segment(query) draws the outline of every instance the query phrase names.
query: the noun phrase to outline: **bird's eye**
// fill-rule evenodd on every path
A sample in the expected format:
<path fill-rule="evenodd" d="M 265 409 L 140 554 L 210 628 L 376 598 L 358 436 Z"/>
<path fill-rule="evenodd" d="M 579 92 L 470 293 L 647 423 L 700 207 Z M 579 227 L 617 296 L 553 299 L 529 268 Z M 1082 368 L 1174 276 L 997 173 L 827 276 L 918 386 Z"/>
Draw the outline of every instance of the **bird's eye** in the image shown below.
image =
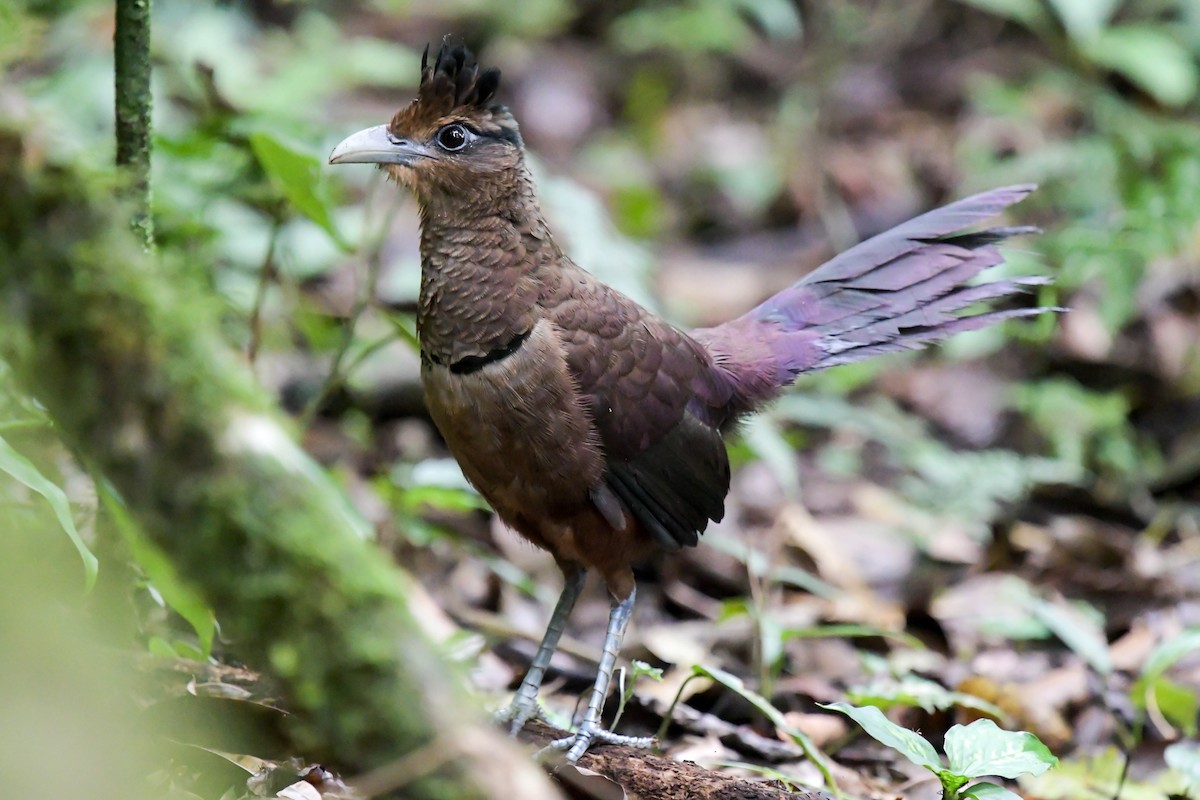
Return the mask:
<path fill-rule="evenodd" d="M 468 139 L 468 133 L 465 127 L 460 124 L 452 124 L 446 126 L 439 131 L 436 136 L 437 144 L 443 149 L 450 152 L 456 152 L 461 150 L 466 146 Z"/>

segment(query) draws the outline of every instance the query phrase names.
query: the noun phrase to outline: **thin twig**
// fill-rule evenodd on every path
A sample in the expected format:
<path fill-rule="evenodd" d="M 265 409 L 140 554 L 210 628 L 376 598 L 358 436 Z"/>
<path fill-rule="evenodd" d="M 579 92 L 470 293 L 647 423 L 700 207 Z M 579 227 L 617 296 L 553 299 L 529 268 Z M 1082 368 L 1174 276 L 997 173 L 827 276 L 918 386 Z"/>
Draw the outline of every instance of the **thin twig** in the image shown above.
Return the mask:
<path fill-rule="evenodd" d="M 275 266 L 274 255 L 282 225 L 276 218 L 272 222 L 267 245 L 259 272 L 259 277 L 249 323 L 249 338 L 246 354 L 251 366 L 255 363 L 262 336 L 262 311 L 267 291 L 277 274 Z"/>
<path fill-rule="evenodd" d="M 335 353 L 326 379 L 317 395 L 309 402 L 300 418 L 301 430 L 308 428 L 319 409 L 341 384 L 344 378 L 342 367 L 353 341 L 358 321 L 375 300 L 383 248 L 391 222 L 400 208 L 404 195 L 400 192 L 393 192 L 377 233 L 371 238 L 369 220 L 379 181 L 372 188 L 367 204 L 367 213 L 364 222 L 360 248 L 366 268 L 366 278 L 349 317 L 346 322 L 338 349 Z"/>
<path fill-rule="evenodd" d="M 1129 750 L 1122 750 L 1123 762 L 1121 773 L 1112 800 L 1120 800 L 1127 778 L 1131 760 Z"/>

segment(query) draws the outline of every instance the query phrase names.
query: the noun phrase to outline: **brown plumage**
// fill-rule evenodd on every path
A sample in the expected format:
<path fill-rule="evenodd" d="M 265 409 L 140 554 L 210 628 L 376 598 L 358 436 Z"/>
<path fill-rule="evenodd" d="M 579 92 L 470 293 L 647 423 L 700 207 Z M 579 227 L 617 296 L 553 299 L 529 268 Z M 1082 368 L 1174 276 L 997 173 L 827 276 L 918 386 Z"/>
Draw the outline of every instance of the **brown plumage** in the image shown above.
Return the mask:
<path fill-rule="evenodd" d="M 709 520 L 720 520 L 730 477 L 723 435 L 739 416 L 765 403 L 800 373 L 897 349 L 911 349 L 963 330 L 1047 309 L 1025 308 L 963 316 L 958 312 L 977 301 L 1012 295 L 1038 279 L 967 285 L 979 272 L 1002 261 L 994 244 L 1017 229 L 959 233 L 1023 197 L 1032 187 L 996 190 L 940 209 L 859 245 L 735 321 L 688 335 L 578 268 L 557 246 L 542 216 L 516 122 L 495 98 L 500 72 L 480 70 L 465 47 L 442 46 L 432 64 L 423 58 L 419 96 L 384 125 L 355 134 L 337 146 L 330 161 L 377 163 L 416 195 L 420 207 L 422 272 L 418 319 L 423 381 L 430 414 L 467 477 L 506 523 L 555 557 L 567 580 L 543 642 L 512 705 L 500 715 L 516 729 L 538 713 L 536 691 L 588 570 L 600 572 L 614 600 L 604 655 L 584 719 L 575 735 L 555 743 L 575 761 L 593 741 L 649 744 L 600 729 L 599 713 L 635 593 L 632 565 L 657 550 L 694 545 Z"/>

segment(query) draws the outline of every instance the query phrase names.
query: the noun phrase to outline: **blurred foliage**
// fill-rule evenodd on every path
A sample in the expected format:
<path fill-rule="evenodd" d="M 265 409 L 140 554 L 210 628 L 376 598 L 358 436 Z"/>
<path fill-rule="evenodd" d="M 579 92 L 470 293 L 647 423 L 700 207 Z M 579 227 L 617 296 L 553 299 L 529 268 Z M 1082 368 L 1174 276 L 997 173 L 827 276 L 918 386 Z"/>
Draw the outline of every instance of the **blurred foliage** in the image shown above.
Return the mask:
<path fill-rule="evenodd" d="M 887 486 L 885 517 L 929 555 L 936 533 L 950 527 L 987 543 L 1038 493 L 1115 508 L 1198 515 L 1195 498 L 1156 493 L 1155 483 L 1196 461 L 1181 443 L 1200 426 L 1180 410 L 1165 434 L 1144 421 L 1157 406 L 1200 398 L 1200 346 L 1183 347 L 1177 372 L 1160 369 L 1143 344 L 1163 307 L 1187 310 L 1200 294 L 1200 5 L 1190 0 L 960 0 L 955 3 L 752 0 L 661 0 L 647 4 L 380 0 L 348 6 L 302 1 L 206 4 L 156 0 L 154 190 L 157 236 L 163 250 L 179 252 L 225 303 L 225 334 L 236 347 L 257 346 L 259 373 L 301 410 L 310 434 L 332 436 L 343 449 L 327 459 L 344 486 L 380 502 L 376 519 L 398 549 L 444 547 L 479 558 L 502 582 L 541 599 L 548 589 L 447 520 L 477 516 L 484 504 L 434 446 L 392 447 L 391 430 L 354 401 L 396 377 L 387 368 L 413 340 L 409 311 L 417 289 L 415 210 L 369 169 L 325 170 L 326 152 L 343 134 L 378 122 L 412 94 L 423 44 L 457 32 L 505 67 L 505 91 L 522 119 L 546 209 L 567 250 L 584 266 L 649 305 L 672 248 L 743 265 L 764 252 L 797 274 L 814 259 L 796 253 L 817 239 L 839 248 L 943 197 L 1004 183 L 1038 181 L 1042 186 L 1013 216 L 1047 231 L 1005 249 L 1009 274 L 1052 272 L 1057 282 L 1038 299 L 1070 306 L 1088 328 L 1084 349 L 1050 319 L 965 336 L 923 362 L 984 362 L 1004 376 L 1001 435 L 987 445 L 964 446 L 908 404 L 877 393 L 886 376 L 916 362 L 900 357 L 808 377 L 768 413 L 749 421 L 732 450 L 737 467 L 762 462 L 789 502 L 804 498 L 812 469 L 847 483 L 867 474 Z M 35 402 L 16 393 L 0 373 L 0 535 L 41 536 L 39 556 L 69 565 L 82 587 L 133 560 L 139 642 L 157 655 L 214 661 L 221 653 L 218 620 L 123 517 L 119 497 L 93 487 Z M 0 3 L 0 124 L 27 128 L 34 151 L 68 155 L 101 170 L 112 160 L 111 5 L 103 0 Z M 781 621 L 768 596 L 723 598 L 718 617 L 753 621 L 758 693 L 727 671 L 698 667 L 696 673 L 739 694 L 807 749 L 808 740 L 765 698 L 788 669 L 788 641 L 805 636 L 858 636 L 915 644 L 908 633 L 865 625 L 803 627 Z M 1036 590 L 1015 578 L 1004 619 L 977 619 L 1010 642 L 1056 638 L 1101 676 L 1110 675 L 1102 610 Z M 1143 720 L 1150 709 L 1194 736 L 1198 694 L 1171 671 L 1197 648 L 1191 629 L 1154 652 L 1127 695 Z M 762 586 L 835 598 L 841 588 L 754 545 L 714 531 L 706 541 Z M 979 708 L 988 703 L 906 672 L 858 687 L 855 701 L 884 707 Z M 662 305 L 684 316 L 704 310 L 669 295 Z M 759 234 L 785 242 L 786 257 L 760 242 Z M 298 363 L 305 373 L 297 388 L 282 377 Z M 1184 775 L 1195 754 L 1178 750 Z"/>

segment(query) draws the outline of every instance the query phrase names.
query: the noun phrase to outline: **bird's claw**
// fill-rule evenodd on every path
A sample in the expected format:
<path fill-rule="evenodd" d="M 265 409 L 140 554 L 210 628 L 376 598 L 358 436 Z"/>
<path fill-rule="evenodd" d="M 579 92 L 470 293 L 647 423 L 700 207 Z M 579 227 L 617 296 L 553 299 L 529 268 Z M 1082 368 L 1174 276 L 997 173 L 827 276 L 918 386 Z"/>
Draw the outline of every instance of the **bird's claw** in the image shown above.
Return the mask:
<path fill-rule="evenodd" d="M 595 723 L 585 720 L 580 726 L 577 732 L 569 736 L 552 741 L 536 754 L 540 757 L 547 755 L 552 751 L 566 751 L 566 762 L 573 764 L 580 759 L 593 743 L 621 745 L 642 749 L 653 747 L 656 742 L 655 737 L 638 737 L 614 733 L 601 727 Z"/>
<path fill-rule="evenodd" d="M 508 725 L 510 736 L 516 736 L 530 719 L 536 719 L 549 724 L 550 720 L 541 705 L 536 699 L 529 699 L 518 696 L 507 706 L 495 712 L 493 716 L 493 722 L 498 725 Z"/>

